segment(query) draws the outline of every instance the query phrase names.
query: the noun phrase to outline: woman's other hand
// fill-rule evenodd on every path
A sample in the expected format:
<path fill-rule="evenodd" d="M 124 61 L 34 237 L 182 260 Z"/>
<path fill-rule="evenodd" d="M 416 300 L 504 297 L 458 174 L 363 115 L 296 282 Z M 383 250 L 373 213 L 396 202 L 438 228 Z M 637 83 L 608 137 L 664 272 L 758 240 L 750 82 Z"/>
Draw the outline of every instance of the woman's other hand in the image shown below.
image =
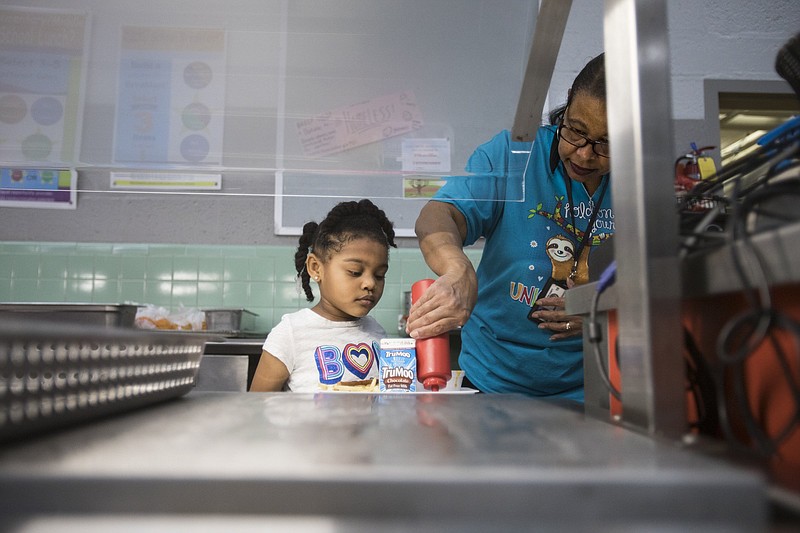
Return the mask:
<path fill-rule="evenodd" d="M 541 310 L 533 313 L 532 317 L 540 320 L 538 327 L 541 329 L 547 329 L 555 333 L 549 339 L 555 341 L 582 335 L 582 326 L 583 320 L 581 316 L 567 315 L 564 310 L 565 304 L 564 296 L 558 297 L 553 296 L 540 299 L 536 301 L 536 305 L 552 308 L 552 310 Z"/>

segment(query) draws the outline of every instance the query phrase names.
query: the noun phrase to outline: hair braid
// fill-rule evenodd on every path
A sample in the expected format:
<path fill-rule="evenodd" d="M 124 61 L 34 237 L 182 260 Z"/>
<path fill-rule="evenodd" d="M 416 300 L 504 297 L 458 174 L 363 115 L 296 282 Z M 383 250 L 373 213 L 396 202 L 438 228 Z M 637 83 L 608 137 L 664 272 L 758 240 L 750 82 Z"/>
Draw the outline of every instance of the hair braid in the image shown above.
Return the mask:
<path fill-rule="evenodd" d="M 297 252 L 295 254 L 295 267 L 308 301 L 313 301 L 314 297 L 310 284 L 310 276 L 305 267 L 308 254 L 310 250 L 324 263 L 332 253 L 340 251 L 344 245 L 353 240 L 362 238 L 371 239 L 387 247 L 396 247 L 394 226 L 383 211 L 367 198 L 359 201 L 341 202 L 332 208 L 321 223 L 309 222 L 304 225 Z"/>
<path fill-rule="evenodd" d="M 310 284 L 310 275 L 307 270 L 306 265 L 306 261 L 311 247 L 313 243 L 313 239 L 318 227 L 317 222 L 308 222 L 303 227 L 303 232 L 299 240 L 298 248 L 295 254 L 295 267 L 303 289 L 306 296 L 307 301 L 313 301 L 314 297 Z"/>

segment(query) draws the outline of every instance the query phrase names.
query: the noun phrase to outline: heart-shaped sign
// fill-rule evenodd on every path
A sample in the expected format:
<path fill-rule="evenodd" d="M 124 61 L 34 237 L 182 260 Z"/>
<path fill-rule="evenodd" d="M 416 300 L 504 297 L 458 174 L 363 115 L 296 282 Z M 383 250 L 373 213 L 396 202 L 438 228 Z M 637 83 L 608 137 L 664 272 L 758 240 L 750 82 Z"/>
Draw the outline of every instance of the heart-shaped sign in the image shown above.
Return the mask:
<path fill-rule="evenodd" d="M 344 349 L 344 363 L 347 369 L 360 379 L 366 378 L 375 361 L 375 353 L 373 349 L 369 344 L 363 343 L 357 344 L 347 344 Z"/>

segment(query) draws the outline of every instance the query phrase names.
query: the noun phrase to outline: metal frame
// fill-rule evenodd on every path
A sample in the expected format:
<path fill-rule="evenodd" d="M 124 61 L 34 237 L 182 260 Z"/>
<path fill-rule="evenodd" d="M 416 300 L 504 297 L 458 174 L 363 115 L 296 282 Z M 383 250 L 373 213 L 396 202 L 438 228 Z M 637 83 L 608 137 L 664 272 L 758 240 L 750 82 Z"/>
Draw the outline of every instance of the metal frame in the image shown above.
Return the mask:
<path fill-rule="evenodd" d="M 662 0 L 606 0 L 604 22 L 610 143 L 614 152 L 611 161 L 616 227 L 614 242 L 618 265 L 617 288 L 620 338 L 619 343 L 624 421 L 649 432 L 680 437 L 686 425 L 680 315 L 681 279 L 677 254 L 678 225 L 673 186 L 673 146 L 670 79 L 666 2 Z"/>
<path fill-rule="evenodd" d="M 620 364 L 623 424 L 647 433 L 679 438 L 685 433 L 686 425 L 680 308 L 682 290 L 678 250 L 678 223 L 673 190 L 673 145 L 666 2 L 662 0 L 605 0 L 604 20 L 609 137 L 612 148 L 611 169 L 616 231 L 613 239 L 618 268 L 616 285 L 612 289 L 616 303 L 619 330 L 618 353 Z M 609 419 L 608 392 L 599 378 L 593 355 L 585 356 L 586 413 L 593 417 Z M 588 313 L 595 285 L 574 288 L 567 293 L 567 312 L 579 314 Z"/>
<path fill-rule="evenodd" d="M 525 74 L 512 130 L 512 136 L 515 141 L 532 142 L 540 125 L 544 106 L 569 13 L 571 8 L 572 0 L 541 0 Z"/>

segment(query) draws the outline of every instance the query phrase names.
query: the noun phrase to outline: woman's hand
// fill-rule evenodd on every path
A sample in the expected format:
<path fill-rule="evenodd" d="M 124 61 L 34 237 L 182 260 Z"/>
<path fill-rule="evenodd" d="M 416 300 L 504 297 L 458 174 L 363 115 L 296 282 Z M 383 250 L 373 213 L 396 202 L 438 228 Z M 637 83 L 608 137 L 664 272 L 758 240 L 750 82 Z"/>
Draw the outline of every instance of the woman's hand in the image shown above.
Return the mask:
<path fill-rule="evenodd" d="M 477 280 L 473 268 L 464 270 L 460 275 L 450 273 L 446 273 L 435 281 L 410 308 L 406 331 L 412 338 L 429 338 L 456 329 L 465 324 L 474 307 L 477 297 Z"/>
<path fill-rule="evenodd" d="M 582 335 L 582 326 L 583 320 L 581 316 L 567 315 L 564 310 L 565 304 L 564 296 L 560 297 L 550 297 L 542 298 L 536 301 L 536 305 L 555 308 L 551 310 L 541 310 L 533 313 L 532 317 L 542 320 L 538 326 L 541 329 L 549 329 L 555 333 L 551 335 L 550 340 L 555 341 Z"/>
<path fill-rule="evenodd" d="M 471 314 L 477 299 L 477 279 L 474 267 L 462 249 L 467 229 L 466 219 L 456 207 L 447 203 L 431 200 L 422 209 L 415 225 L 415 230 L 419 240 L 420 249 L 429 267 L 440 276 L 410 308 L 406 331 L 412 338 L 427 338 L 442 334 L 464 325 Z"/>

